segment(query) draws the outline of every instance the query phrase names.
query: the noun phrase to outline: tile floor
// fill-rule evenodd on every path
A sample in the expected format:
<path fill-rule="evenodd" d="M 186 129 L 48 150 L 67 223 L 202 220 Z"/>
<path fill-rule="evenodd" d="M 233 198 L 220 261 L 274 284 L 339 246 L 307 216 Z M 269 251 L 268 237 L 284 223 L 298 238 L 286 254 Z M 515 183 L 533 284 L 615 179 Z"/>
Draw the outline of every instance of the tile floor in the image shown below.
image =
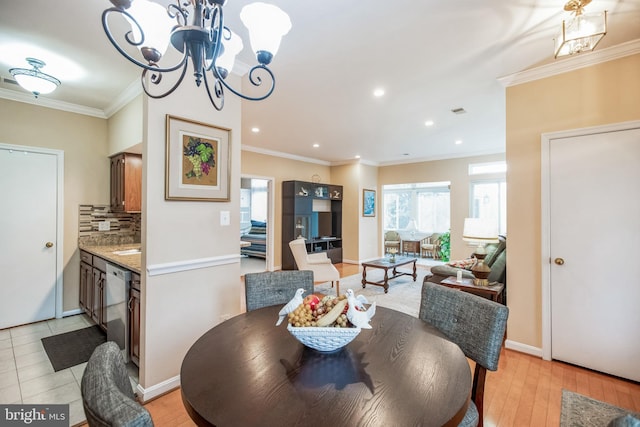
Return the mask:
<path fill-rule="evenodd" d="M 81 398 L 80 384 L 86 363 L 55 372 L 42 345 L 41 338 L 91 326 L 95 324 L 92 320 L 83 314 L 58 319 L 54 319 L 8 329 L 0 330 L 0 402 L 6 404 L 70 404 L 70 426 L 86 421 Z"/>

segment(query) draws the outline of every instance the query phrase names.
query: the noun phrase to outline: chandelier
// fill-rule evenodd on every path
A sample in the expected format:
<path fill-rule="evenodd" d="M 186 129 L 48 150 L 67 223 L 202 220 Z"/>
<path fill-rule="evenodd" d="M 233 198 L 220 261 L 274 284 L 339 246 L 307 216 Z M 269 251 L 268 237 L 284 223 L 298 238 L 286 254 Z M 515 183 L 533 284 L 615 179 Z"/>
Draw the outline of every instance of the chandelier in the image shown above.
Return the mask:
<path fill-rule="evenodd" d="M 61 82 L 56 78 L 40 71 L 40 69 L 46 65 L 45 62 L 38 59 L 28 57 L 26 59 L 27 63 L 33 67 L 32 69 L 18 68 L 12 68 L 9 71 L 19 85 L 28 91 L 33 93 L 36 98 L 41 94 L 47 94 L 53 92 Z"/>
<path fill-rule="evenodd" d="M 554 54 L 555 58 L 562 56 L 593 50 L 607 32 L 606 17 L 607 11 L 587 14 L 582 9 L 592 0 L 571 0 L 564 5 L 564 10 L 573 13 L 573 17 L 567 21 L 563 20 L 561 31 L 555 39 L 555 45 Z"/>
<path fill-rule="evenodd" d="M 288 15 L 276 6 L 259 2 L 244 6 L 240 14 L 240 18 L 249 31 L 250 42 L 258 63 L 248 71 L 248 81 L 259 90 L 260 94 L 255 96 L 246 95 L 230 86 L 225 80 L 232 68 L 237 54 L 244 48 L 239 36 L 225 26 L 223 10 L 226 0 L 178 0 L 166 8 L 149 0 L 109 0 L 115 6 L 105 10 L 102 15 L 102 22 L 105 33 L 116 49 L 128 60 L 142 68 L 141 81 L 144 92 L 152 98 L 162 98 L 172 93 L 181 83 L 191 62 L 196 85 L 200 87 L 203 81 L 211 104 L 219 111 L 224 107 L 224 88 L 245 100 L 260 101 L 271 95 L 275 86 L 275 78 L 268 66 L 277 52 L 282 38 L 292 28 Z M 118 43 L 110 28 L 109 23 L 112 13 L 123 16 L 131 29 L 122 35 L 122 40 Z M 172 64 L 159 66 L 169 44 L 174 48 Z M 175 81 L 161 86 L 163 76 L 174 72 L 178 75 Z M 138 48 L 135 56 L 129 52 L 136 51 L 131 46 Z"/>

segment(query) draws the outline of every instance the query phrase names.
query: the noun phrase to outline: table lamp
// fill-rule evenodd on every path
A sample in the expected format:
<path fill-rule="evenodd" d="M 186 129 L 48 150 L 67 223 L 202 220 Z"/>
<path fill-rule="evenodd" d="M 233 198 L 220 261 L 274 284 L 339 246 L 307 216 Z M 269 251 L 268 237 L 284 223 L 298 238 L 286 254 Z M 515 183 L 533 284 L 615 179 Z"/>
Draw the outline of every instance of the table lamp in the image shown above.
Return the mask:
<path fill-rule="evenodd" d="M 499 242 L 497 228 L 491 222 L 484 219 L 476 218 L 466 218 L 464 223 L 463 240 L 468 242 L 477 243 L 477 247 L 474 254 L 478 261 L 471 271 L 474 276 L 474 284 L 480 286 L 486 286 L 489 284 L 488 279 L 491 269 L 483 262 L 486 255 L 486 251 L 485 247 L 487 243 L 495 243 Z"/>

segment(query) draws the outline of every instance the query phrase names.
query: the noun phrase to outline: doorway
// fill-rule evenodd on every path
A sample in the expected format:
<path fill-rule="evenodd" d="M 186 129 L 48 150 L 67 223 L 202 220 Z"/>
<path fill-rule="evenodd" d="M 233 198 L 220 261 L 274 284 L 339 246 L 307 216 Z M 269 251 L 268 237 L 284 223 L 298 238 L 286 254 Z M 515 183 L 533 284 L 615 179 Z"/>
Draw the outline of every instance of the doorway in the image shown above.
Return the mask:
<path fill-rule="evenodd" d="M 63 214 L 63 191 L 64 155 L 62 151 L 34 147 L 0 144 L 0 198 L 3 203 L 4 211 L 0 220 L 0 266 L 3 276 L 0 298 L 0 329 L 62 316 Z"/>
<path fill-rule="evenodd" d="M 241 274 L 269 271 L 273 271 L 273 247 L 274 237 L 273 208 L 274 204 L 273 187 L 274 177 L 248 176 L 242 175 L 241 180 L 240 214 L 241 246 Z"/>
<path fill-rule="evenodd" d="M 640 325 L 640 313 L 636 308 L 640 293 L 637 279 L 640 275 L 640 264 L 626 261 L 633 258 L 640 242 L 640 200 L 635 196 L 640 178 L 640 121 L 544 135 L 542 141 L 542 200 L 543 345 L 543 358 L 560 360 L 636 381 L 640 381 L 640 370 L 636 362 L 640 357 L 640 344 L 637 340 L 637 330 Z"/>

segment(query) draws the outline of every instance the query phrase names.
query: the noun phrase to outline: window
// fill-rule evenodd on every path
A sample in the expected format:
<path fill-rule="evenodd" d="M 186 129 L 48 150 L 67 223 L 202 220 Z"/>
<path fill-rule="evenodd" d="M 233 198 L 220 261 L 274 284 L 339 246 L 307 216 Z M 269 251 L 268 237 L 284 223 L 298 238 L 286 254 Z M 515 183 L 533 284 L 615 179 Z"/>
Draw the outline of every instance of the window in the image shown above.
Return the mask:
<path fill-rule="evenodd" d="M 506 162 L 493 162 L 495 163 L 473 164 L 469 164 L 469 174 L 473 175 L 490 174 L 491 178 L 472 181 L 470 191 L 470 216 L 476 218 L 491 219 L 497 226 L 500 235 L 506 235 L 506 180 L 504 176 L 506 169 Z"/>
<path fill-rule="evenodd" d="M 415 220 L 418 231 L 427 232 L 443 232 L 450 229 L 450 205 L 449 182 L 436 182 L 434 183 L 421 183 L 390 185 L 383 186 L 383 224 L 385 230 L 406 230 L 411 220 Z"/>

